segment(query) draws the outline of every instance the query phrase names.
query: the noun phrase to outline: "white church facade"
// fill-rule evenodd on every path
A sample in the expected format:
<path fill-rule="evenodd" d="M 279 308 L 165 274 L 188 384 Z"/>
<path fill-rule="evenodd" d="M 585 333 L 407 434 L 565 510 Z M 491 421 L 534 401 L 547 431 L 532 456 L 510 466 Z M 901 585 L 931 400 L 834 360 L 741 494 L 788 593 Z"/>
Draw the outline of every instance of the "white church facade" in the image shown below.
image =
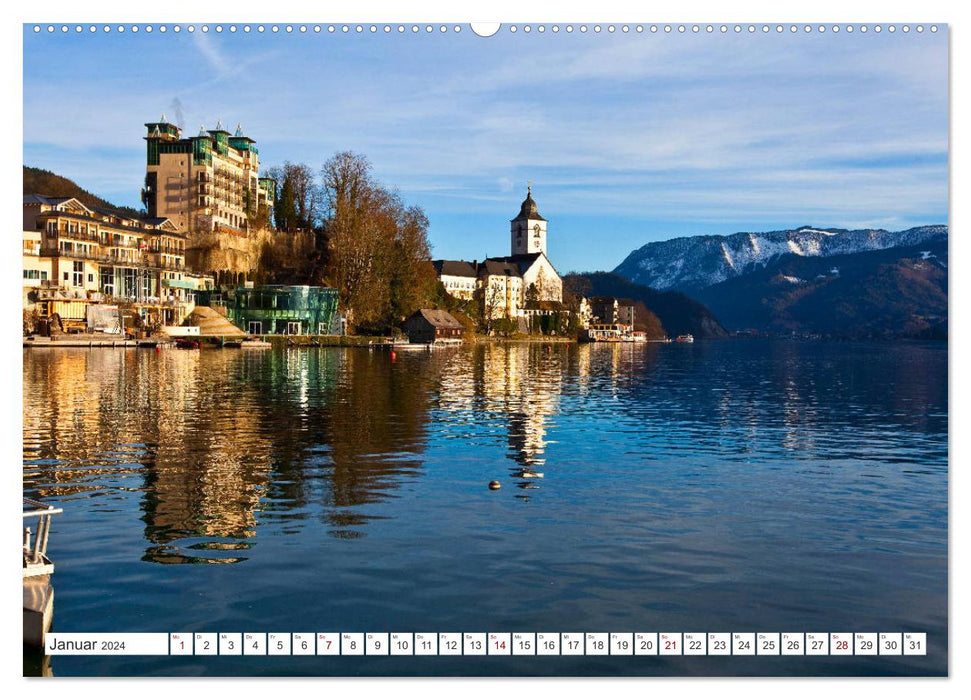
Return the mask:
<path fill-rule="evenodd" d="M 515 319 L 562 310 L 562 280 L 547 256 L 547 220 L 540 215 L 536 202 L 532 197 L 530 186 L 517 216 L 510 221 L 510 255 L 472 262 L 440 260 L 433 261 L 439 278 L 448 293 L 456 298 L 469 299 L 476 293 L 481 300 L 484 319 L 510 318 Z"/>

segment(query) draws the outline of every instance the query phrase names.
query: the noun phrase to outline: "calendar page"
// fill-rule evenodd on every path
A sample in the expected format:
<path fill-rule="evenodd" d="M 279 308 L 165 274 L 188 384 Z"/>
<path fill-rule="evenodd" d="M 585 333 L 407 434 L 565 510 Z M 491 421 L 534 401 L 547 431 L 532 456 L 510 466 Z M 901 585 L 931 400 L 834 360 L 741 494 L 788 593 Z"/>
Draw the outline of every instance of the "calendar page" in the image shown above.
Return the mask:
<path fill-rule="evenodd" d="M 228 5 L 197 22 L 39 16 L 22 24 L 22 257 L 22 407 L 11 423 L 22 441 L 24 676 L 823 677 L 948 676 L 949 25 L 941 22 L 650 21 L 647 6 L 595 21 L 442 22 L 396 10 L 386 21 L 328 21 L 321 6 L 297 21 L 235 21 Z"/>

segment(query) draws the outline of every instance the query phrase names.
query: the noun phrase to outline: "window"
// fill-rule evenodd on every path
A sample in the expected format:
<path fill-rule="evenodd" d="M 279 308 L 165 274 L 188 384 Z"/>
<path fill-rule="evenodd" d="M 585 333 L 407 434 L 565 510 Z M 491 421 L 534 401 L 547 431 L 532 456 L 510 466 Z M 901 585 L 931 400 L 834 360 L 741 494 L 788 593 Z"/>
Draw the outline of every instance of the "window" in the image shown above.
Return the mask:
<path fill-rule="evenodd" d="M 248 324 L 248 333 L 251 335 L 262 335 L 262 322 L 250 321 Z"/>
<path fill-rule="evenodd" d="M 88 276 L 88 283 L 93 283 L 94 281 L 94 275 L 93 273 L 89 273 Z"/>
<path fill-rule="evenodd" d="M 80 261 L 75 261 L 73 264 L 73 286 L 78 287 L 83 286 L 84 263 Z"/>

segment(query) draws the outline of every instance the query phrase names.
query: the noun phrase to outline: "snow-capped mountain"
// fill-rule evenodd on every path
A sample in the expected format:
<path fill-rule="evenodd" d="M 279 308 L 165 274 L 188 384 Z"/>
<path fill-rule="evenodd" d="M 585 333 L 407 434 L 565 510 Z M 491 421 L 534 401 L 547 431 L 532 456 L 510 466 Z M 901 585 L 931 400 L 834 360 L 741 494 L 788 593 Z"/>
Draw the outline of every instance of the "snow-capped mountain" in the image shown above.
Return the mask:
<path fill-rule="evenodd" d="M 742 232 L 724 236 L 704 236 L 686 237 L 647 244 L 632 252 L 613 272 L 630 280 L 660 290 L 696 291 L 763 268 L 768 264 L 786 256 L 825 257 L 919 245 L 931 241 L 947 241 L 948 226 L 934 225 L 893 232 L 880 229 L 848 230 L 804 227 L 792 230 L 757 233 Z"/>

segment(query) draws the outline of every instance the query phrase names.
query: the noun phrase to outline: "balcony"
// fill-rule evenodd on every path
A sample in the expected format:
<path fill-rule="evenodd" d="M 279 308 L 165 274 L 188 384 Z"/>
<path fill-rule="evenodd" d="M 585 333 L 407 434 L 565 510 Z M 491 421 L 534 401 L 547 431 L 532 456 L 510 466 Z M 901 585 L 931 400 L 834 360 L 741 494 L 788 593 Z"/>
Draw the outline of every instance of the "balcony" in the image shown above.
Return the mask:
<path fill-rule="evenodd" d="M 60 230 L 56 232 L 43 231 L 45 237 L 56 240 L 59 239 L 97 242 L 101 243 L 101 236 L 97 233 L 85 233 L 78 231 L 74 232 Z"/>
<path fill-rule="evenodd" d="M 105 254 L 99 251 L 90 251 L 84 252 L 75 250 L 67 251 L 63 251 L 58 248 L 46 247 L 42 247 L 40 251 L 40 256 L 45 257 L 59 257 L 100 262 L 111 262 L 112 258 Z"/>

